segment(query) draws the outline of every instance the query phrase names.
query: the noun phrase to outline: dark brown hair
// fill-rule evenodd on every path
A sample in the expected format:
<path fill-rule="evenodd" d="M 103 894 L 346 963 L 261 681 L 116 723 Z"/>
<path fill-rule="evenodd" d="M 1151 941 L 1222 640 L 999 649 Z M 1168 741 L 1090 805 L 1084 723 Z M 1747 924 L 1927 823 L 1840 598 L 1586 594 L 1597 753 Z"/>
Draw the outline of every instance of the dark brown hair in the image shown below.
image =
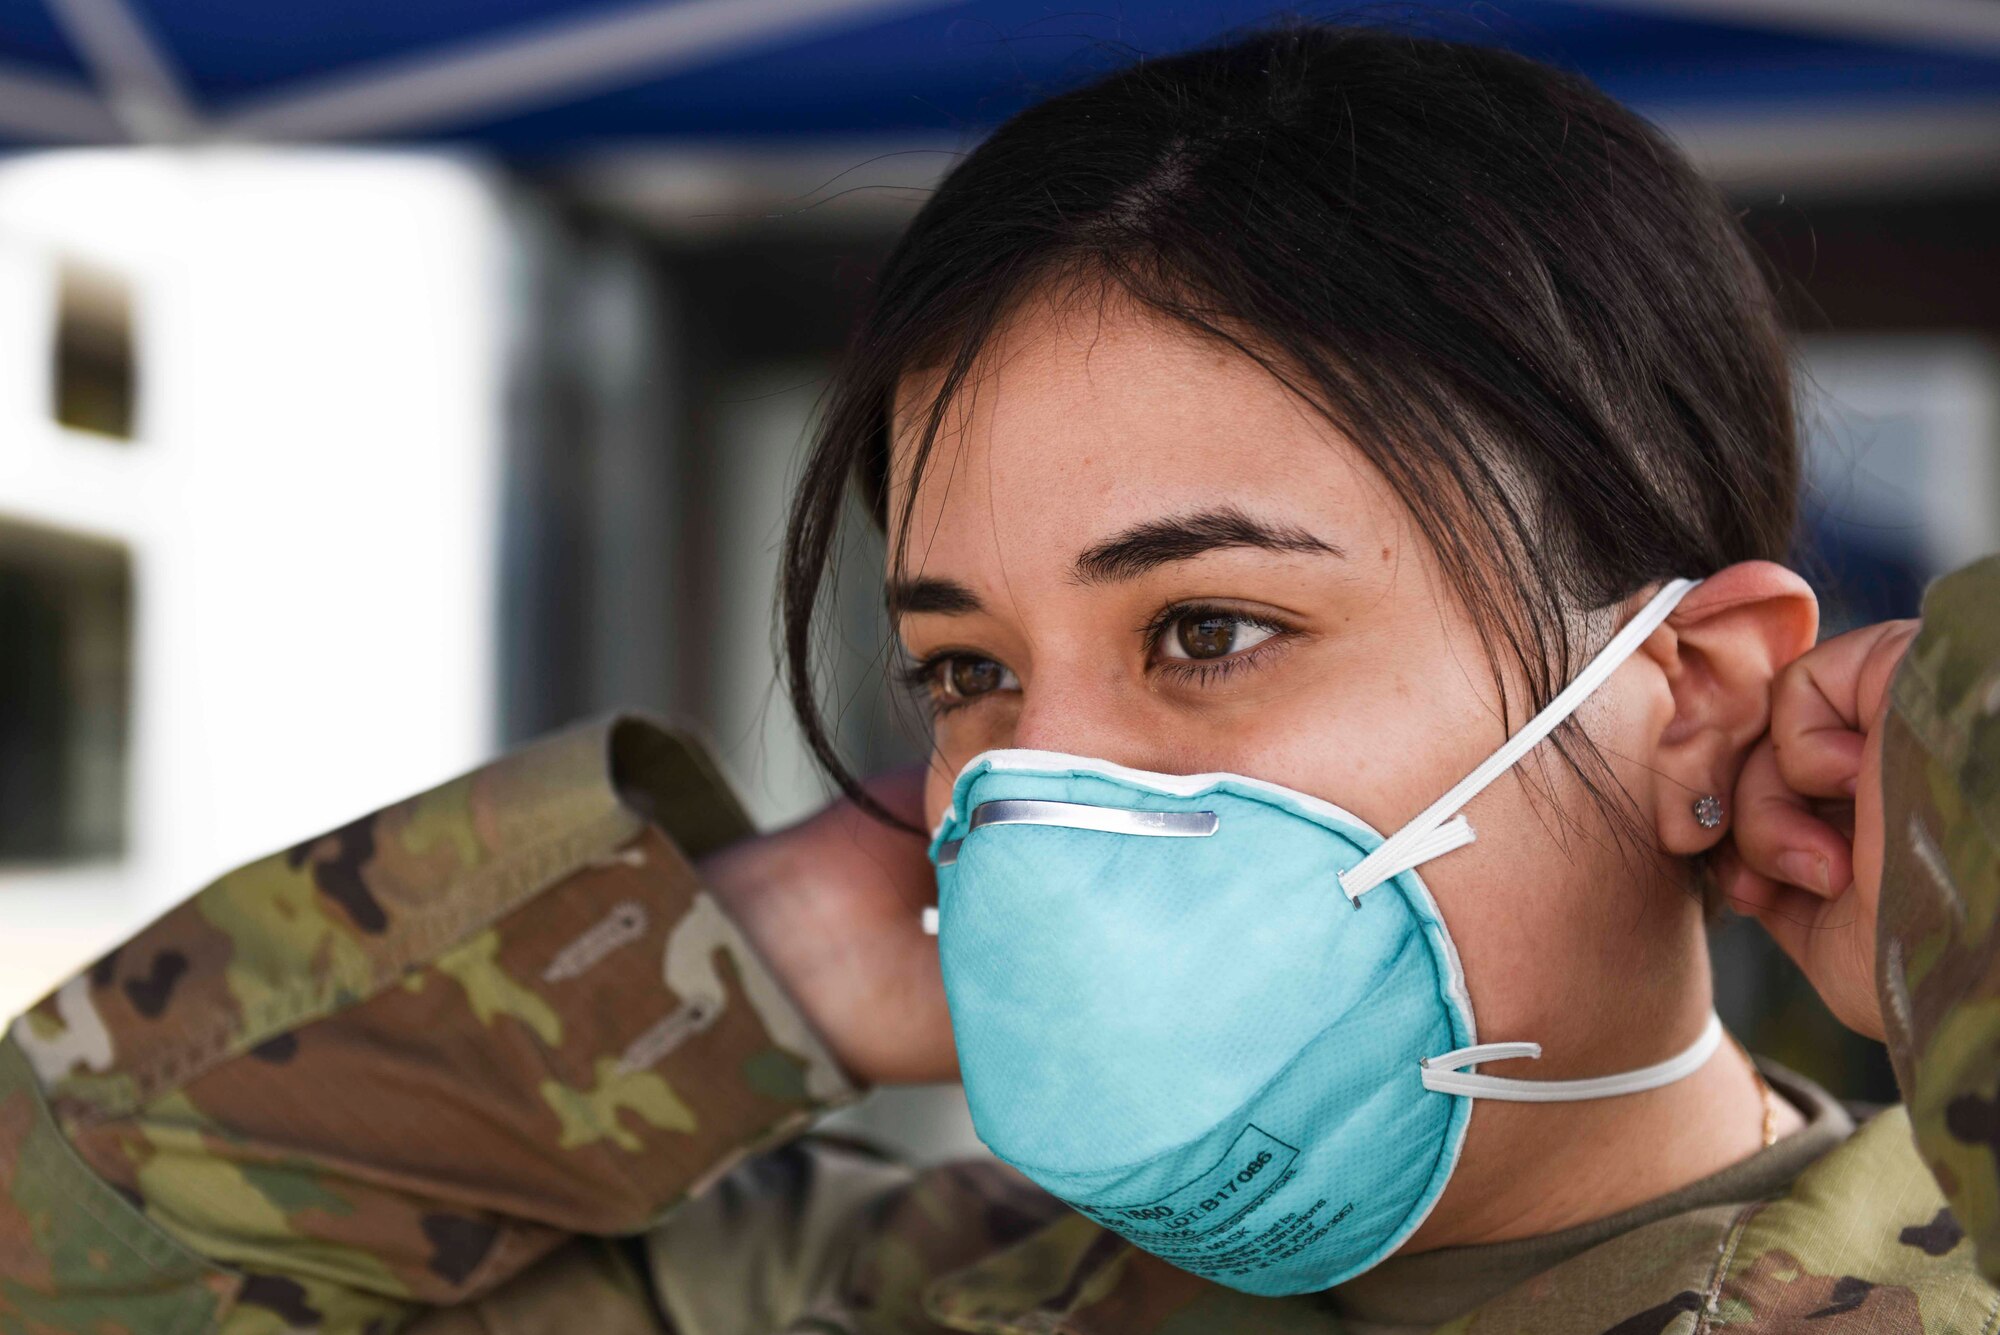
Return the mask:
<path fill-rule="evenodd" d="M 963 160 L 918 213 L 890 258 L 833 384 L 787 530 L 781 597 L 789 692 L 815 755 L 847 792 L 869 804 L 833 748 L 812 675 L 817 616 L 851 483 L 899 553 L 908 516 L 887 513 L 888 426 L 897 384 L 916 370 L 942 374 L 912 464 L 919 476 L 943 414 L 995 328 L 1026 295 L 1112 284 L 1157 313 L 1252 356 L 1338 425 L 1397 489 L 1477 620 L 1496 676 L 1521 682 L 1536 709 L 1572 674 L 1574 616 L 1676 575 L 1701 576 L 1741 559 L 1783 559 L 1793 533 L 1798 477 L 1789 359 L 1769 288 L 1723 198 L 1656 129 L 1581 79 L 1502 50 L 1356 27 L 1301 24 L 1130 67 L 1017 114 Z M 1559 733 L 1562 754 L 1601 801 L 1603 770 Z"/>

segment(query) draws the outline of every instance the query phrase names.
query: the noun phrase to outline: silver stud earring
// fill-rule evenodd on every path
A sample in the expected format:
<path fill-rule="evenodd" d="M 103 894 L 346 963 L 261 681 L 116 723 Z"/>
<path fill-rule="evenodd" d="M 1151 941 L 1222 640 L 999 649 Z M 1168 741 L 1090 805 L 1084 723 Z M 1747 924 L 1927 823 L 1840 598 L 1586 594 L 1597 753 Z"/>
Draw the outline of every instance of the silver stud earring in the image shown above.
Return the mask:
<path fill-rule="evenodd" d="M 1704 829 L 1712 830 L 1721 826 L 1724 819 L 1724 807 L 1720 798 L 1712 794 L 1702 796 L 1693 803 L 1693 814 L 1698 824 Z"/>

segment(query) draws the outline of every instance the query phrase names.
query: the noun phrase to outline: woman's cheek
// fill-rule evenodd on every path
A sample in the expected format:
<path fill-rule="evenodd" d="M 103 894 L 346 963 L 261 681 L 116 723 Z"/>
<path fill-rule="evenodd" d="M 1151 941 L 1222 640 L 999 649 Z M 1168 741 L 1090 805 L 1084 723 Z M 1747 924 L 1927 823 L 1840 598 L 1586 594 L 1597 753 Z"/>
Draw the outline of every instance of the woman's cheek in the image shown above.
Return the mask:
<path fill-rule="evenodd" d="M 962 706 L 938 717 L 932 730 L 936 758 L 953 777 L 974 757 L 985 751 L 1011 747 L 1014 730 L 1013 721 L 1018 709 L 1010 699 L 982 699 Z"/>

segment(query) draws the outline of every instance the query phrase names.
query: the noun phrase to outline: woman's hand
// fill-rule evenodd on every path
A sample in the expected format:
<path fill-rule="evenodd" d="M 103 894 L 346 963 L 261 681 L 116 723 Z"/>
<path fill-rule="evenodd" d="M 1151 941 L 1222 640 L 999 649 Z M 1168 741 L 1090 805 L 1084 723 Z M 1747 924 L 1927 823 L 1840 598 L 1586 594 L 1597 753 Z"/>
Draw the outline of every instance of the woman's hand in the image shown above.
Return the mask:
<path fill-rule="evenodd" d="M 1920 624 L 1915 620 L 1879 623 L 1827 640 L 1792 663 L 1773 681 L 1769 732 L 1751 753 L 1736 783 L 1731 841 L 1721 849 L 1716 868 L 1721 890 L 1738 911 L 1756 918 L 1804 972 L 1837 1018 L 1862 1034 L 1880 1039 L 1884 1032 L 1875 983 L 1876 924 L 1882 862 L 1881 726 L 1890 680 Z"/>
<path fill-rule="evenodd" d="M 730 846 L 702 860 L 700 873 L 852 1077 L 870 1083 L 916 1083 L 955 1079 L 957 1067 L 934 939 L 921 930 L 921 908 L 935 902 L 935 877 L 921 837 L 889 827 L 844 798 L 795 826 Z M 923 768 L 919 766 L 875 778 L 866 785 L 878 802 L 913 825 L 922 826 Z"/>

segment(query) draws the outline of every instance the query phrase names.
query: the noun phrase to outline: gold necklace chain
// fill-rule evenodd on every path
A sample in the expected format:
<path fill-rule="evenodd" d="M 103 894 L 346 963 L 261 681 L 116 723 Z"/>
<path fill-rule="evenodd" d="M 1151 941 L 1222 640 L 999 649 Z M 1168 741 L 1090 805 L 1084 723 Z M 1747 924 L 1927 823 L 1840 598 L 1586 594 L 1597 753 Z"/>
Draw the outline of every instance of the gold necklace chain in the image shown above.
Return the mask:
<path fill-rule="evenodd" d="M 1778 1110 L 1776 1093 L 1744 1046 L 1731 1034 L 1731 1041 L 1743 1058 L 1759 1091 L 1762 1108 L 1762 1145 L 1767 1148 L 1775 1144 L 1777 1137 Z"/>

